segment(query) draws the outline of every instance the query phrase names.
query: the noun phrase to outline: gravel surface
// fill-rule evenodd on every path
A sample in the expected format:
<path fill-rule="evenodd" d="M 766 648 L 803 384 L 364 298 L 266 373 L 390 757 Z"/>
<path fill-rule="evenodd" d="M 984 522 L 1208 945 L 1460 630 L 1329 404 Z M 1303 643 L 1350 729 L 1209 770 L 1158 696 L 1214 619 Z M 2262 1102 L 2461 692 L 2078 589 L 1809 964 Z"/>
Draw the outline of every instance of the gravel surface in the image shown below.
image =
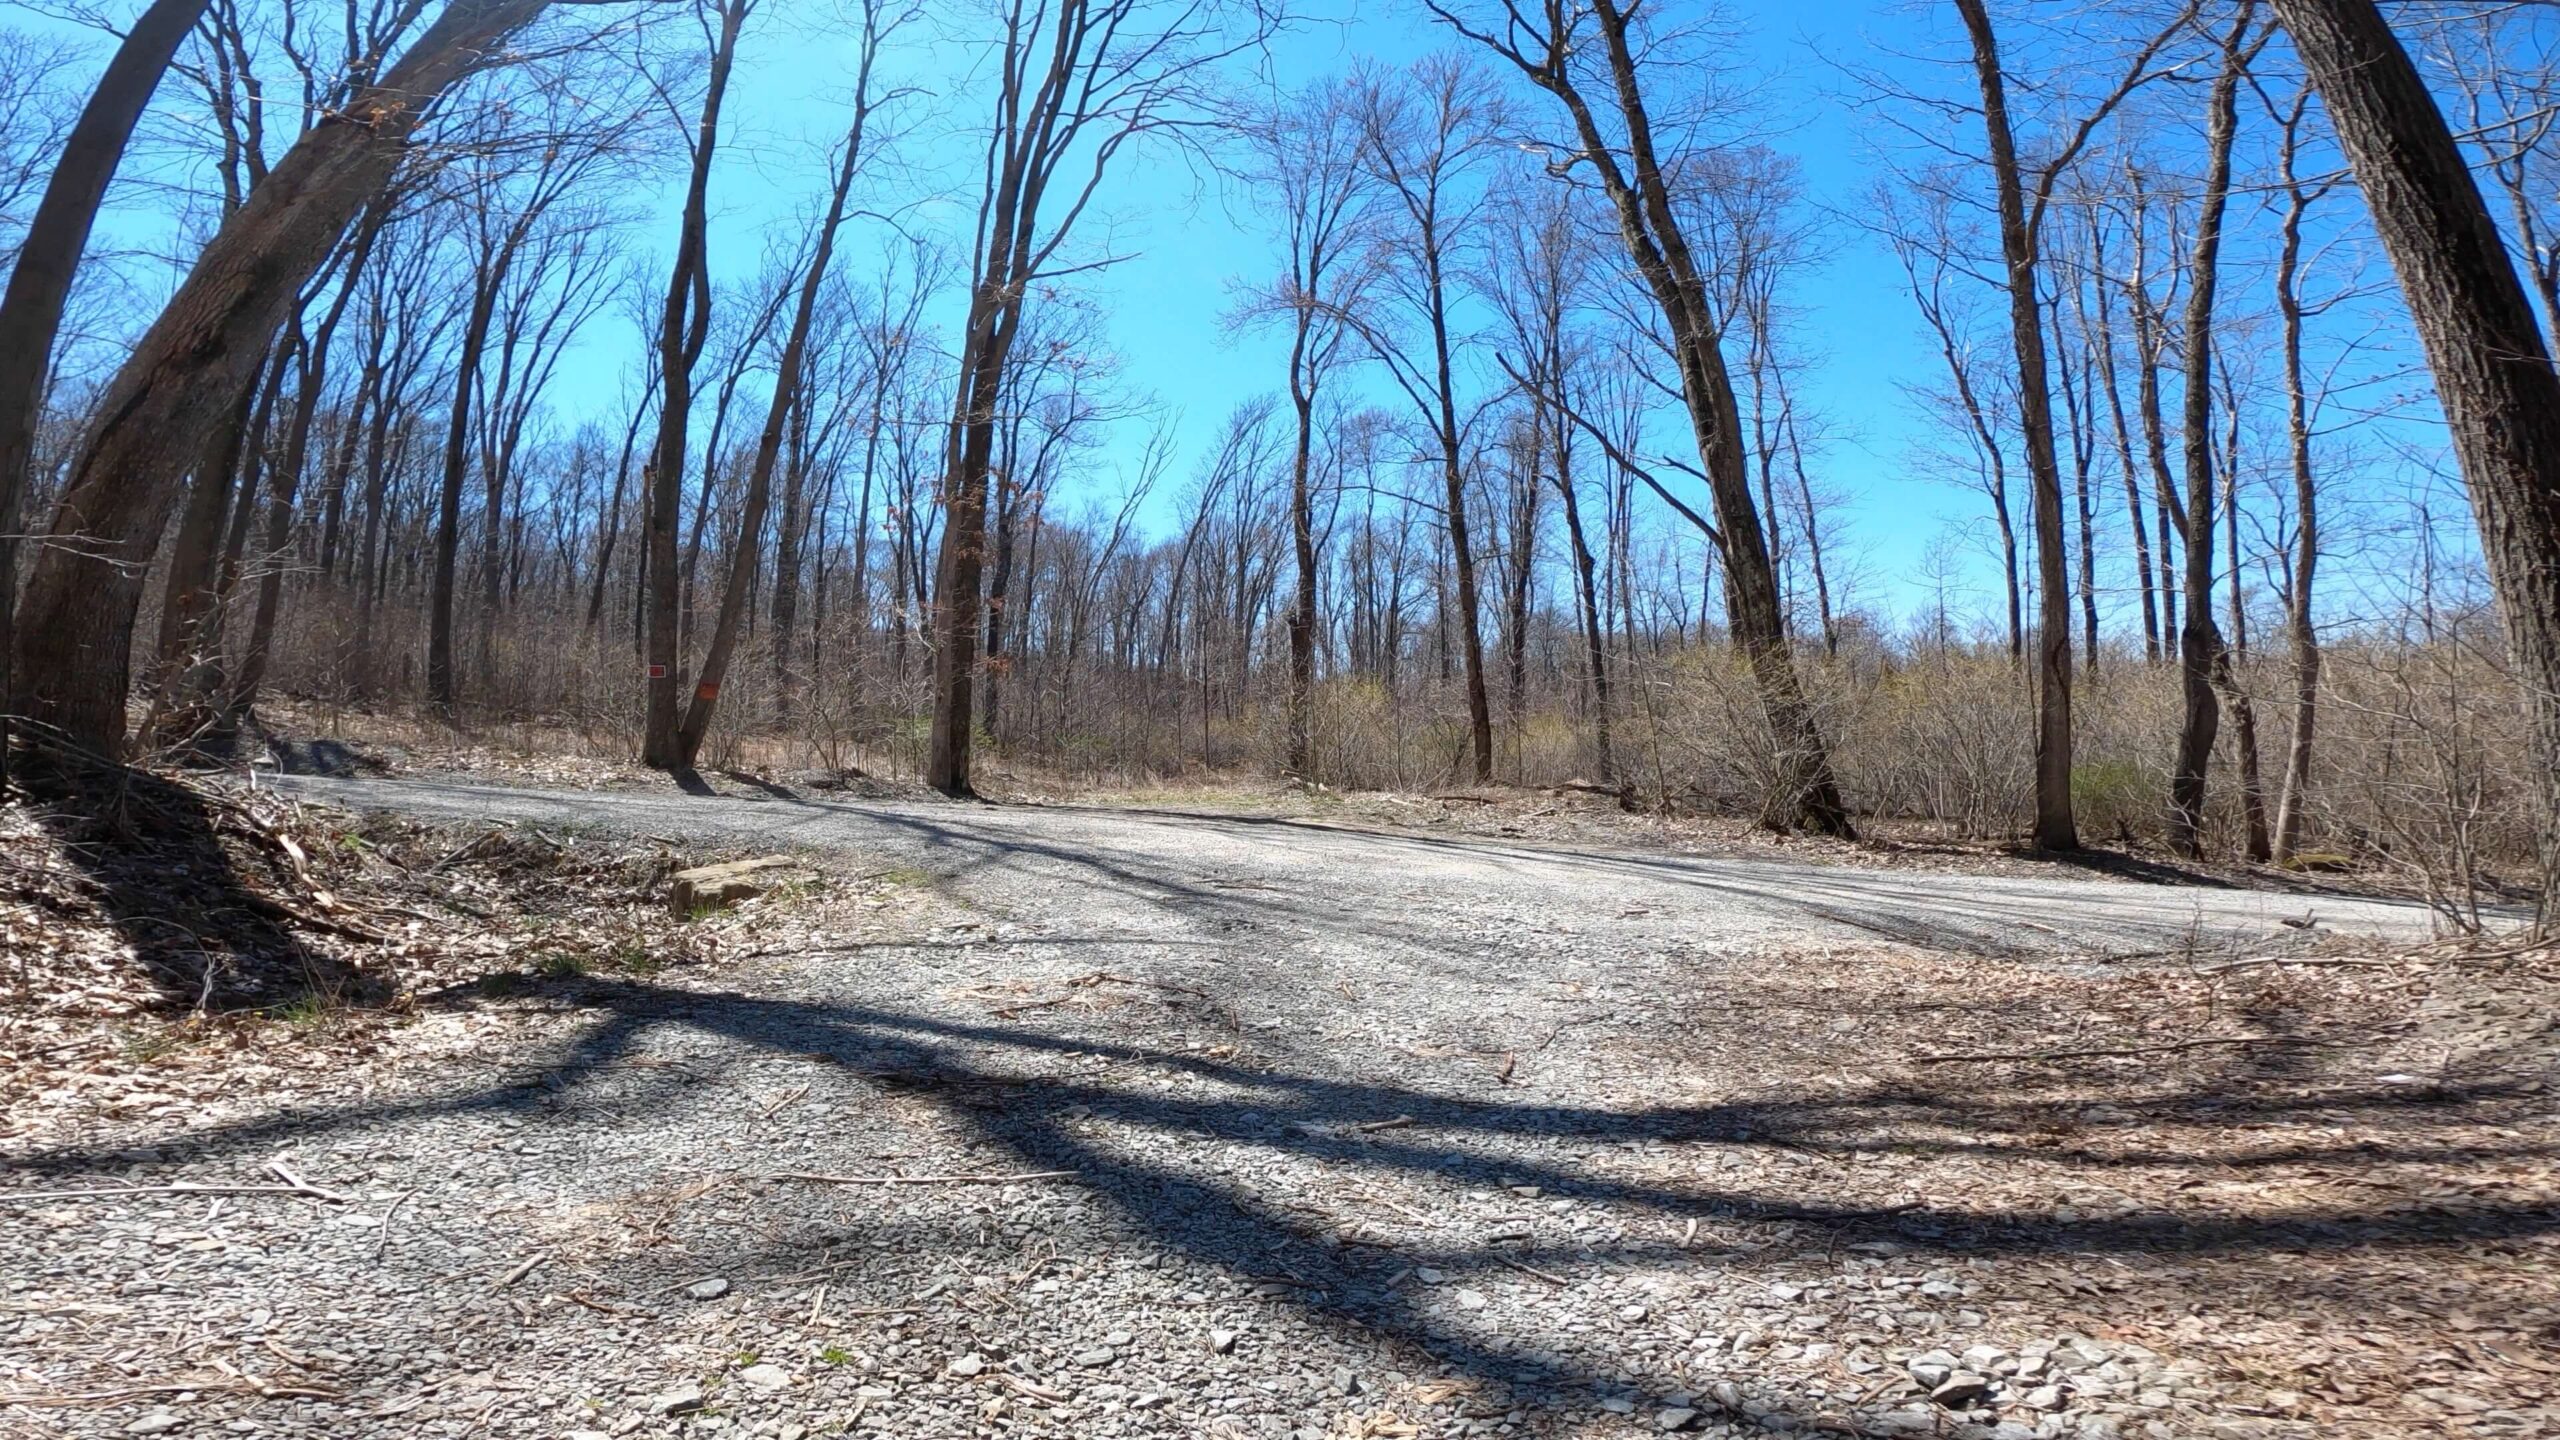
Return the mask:
<path fill-rule="evenodd" d="M 2399 1348 L 2390 1315 L 2442 1317 L 2435 1257 L 2495 1242 L 2518 1256 L 2466 1281 L 2459 1304 L 2508 1317 L 2548 1313 L 2549 1197 L 2482 1192 L 2470 1211 L 2377 1188 L 2347 1207 L 2230 1184 L 2247 1159 L 2120 1148 L 2105 1127 L 2145 1118 L 2080 1098 L 2029 1124 L 2002 1090 L 1914 1088 L 1937 1047 L 2049 1041 L 2047 1000 L 2103 980 L 2135 1025 L 2152 986 L 2125 968 L 2257 955 L 2302 931 L 2423 937 L 2417 906 L 2095 880 L 1991 878 L 1576 851 L 1265 820 L 1120 811 L 568 794 L 434 782 L 288 781 L 314 801 L 829 852 L 920 897 L 885 920 L 701 972 L 570 981 L 504 1004 L 429 1004 L 397 1057 L 265 1094 L 196 1095 L 11 1147 L 0 1202 L 0 1435 L 1129 1436 L 1288 1437 L 1832 1433 L 2004 1439 L 2554 1433 L 2560 1416 L 2495 1362 L 2412 1352 L 2323 1368 L 2292 1350 L 2333 1323 L 2339 1257 L 2379 1350 Z M 2214 1096 L 2296 1080 L 2258 1014 L 2205 1008 L 2152 1048 L 2238 1064 Z M 2331 1115 L 2259 1115 L 2313 1175 L 2360 1163 Z M 2322 1098 L 2379 1127 L 2399 1100 Z M 37 1194 L 125 1187 L 240 1187 L 53 1199 Z"/>

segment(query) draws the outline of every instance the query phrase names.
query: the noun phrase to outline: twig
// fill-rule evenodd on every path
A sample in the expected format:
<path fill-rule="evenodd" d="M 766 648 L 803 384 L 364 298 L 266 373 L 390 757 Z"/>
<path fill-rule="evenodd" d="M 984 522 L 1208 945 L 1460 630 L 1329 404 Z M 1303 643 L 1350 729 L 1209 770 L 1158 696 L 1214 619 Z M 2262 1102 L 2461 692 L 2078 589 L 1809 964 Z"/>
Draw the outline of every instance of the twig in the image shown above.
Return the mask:
<path fill-rule="evenodd" d="M 538 1252 L 518 1263 L 491 1285 L 486 1293 L 494 1293 L 520 1281 L 550 1258 L 546 1252 Z"/>
<path fill-rule="evenodd" d="M 216 1185 L 188 1183 L 166 1185 L 114 1187 L 91 1189 L 0 1194 L 0 1203 L 17 1203 L 56 1200 L 78 1200 L 160 1194 L 190 1195 L 302 1194 L 331 1199 L 338 1198 L 302 1185 Z"/>
<path fill-rule="evenodd" d="M 886 1186 L 996 1184 L 1074 1177 L 1080 1172 L 1067 1170 L 1003 1174 L 951 1174 L 908 1176 L 853 1176 L 803 1172 L 778 1172 L 769 1178 L 779 1180 L 797 1180 L 815 1183 L 851 1185 L 881 1185 Z"/>
<path fill-rule="evenodd" d="M 418 1192 L 414 1187 L 396 1198 L 386 1210 L 379 1228 L 375 1260 L 377 1264 L 381 1263 L 387 1252 L 393 1220 L 400 1209 Z"/>
<path fill-rule="evenodd" d="M 2272 965 L 2379 968 L 2390 968 L 2396 961 L 2342 957 L 2254 957 L 2203 967 L 2195 973 L 2209 975 L 2253 967 Z"/>
<path fill-rule="evenodd" d="M 492 829 L 473 840 L 449 852 L 428 867 L 428 873 L 435 873 L 475 852 L 482 846 L 504 833 L 502 827 Z"/>
<path fill-rule="evenodd" d="M 1434 1223 L 1429 1216 L 1418 1210 L 1370 1192 L 1354 1192 L 1355 1197 L 1402 1214 L 1418 1223 L 1429 1225 Z"/>
<path fill-rule="evenodd" d="M 1348 1127 L 1349 1133 L 1371 1133 L 1414 1126 L 1417 1122 L 1412 1115 L 1402 1115 L 1388 1119 L 1361 1123 Z"/>
<path fill-rule="evenodd" d="M 266 1169 L 297 1191 L 333 1203 L 351 1203 L 349 1197 L 325 1190 L 308 1182 L 279 1159 L 269 1161 Z"/>
<path fill-rule="evenodd" d="M 2303 1037 L 2277 1036 L 2232 1036 L 2205 1038 L 2152 1046 L 2098 1049 L 2028 1052 L 2004 1052 L 1938 1055 L 1917 1057 L 1911 1063 L 1923 1065 L 2012 1061 L 2031 1062 L 2089 1058 L 2122 1058 L 2187 1051 L 2225 1045 L 2313 1045 L 2324 1043 Z"/>
<path fill-rule="evenodd" d="M 1571 1283 L 1565 1278 L 1512 1259 L 1492 1250 L 1486 1250 L 1486 1254 L 1500 1264 L 1559 1287 L 1565 1287 Z"/>

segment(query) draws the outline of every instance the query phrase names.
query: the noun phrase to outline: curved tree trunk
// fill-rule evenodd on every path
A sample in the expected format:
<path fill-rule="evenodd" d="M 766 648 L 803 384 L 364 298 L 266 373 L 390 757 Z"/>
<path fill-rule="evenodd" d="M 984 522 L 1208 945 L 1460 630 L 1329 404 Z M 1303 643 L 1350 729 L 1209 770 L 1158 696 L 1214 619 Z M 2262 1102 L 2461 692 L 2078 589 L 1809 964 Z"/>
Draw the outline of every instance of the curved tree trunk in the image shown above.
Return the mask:
<path fill-rule="evenodd" d="M 725 0 L 711 64 L 710 82 L 694 138 L 690 178 L 658 337 L 662 389 L 656 446 L 646 474 L 644 636 L 647 703 L 642 763 L 672 770 L 684 764 L 678 742 L 679 583 L 676 541 L 692 404 L 692 372 L 708 339 L 711 298 L 706 249 L 708 179 L 717 144 L 719 118 L 741 28 L 751 0 Z M 706 486 L 711 459 L 706 455 Z"/>
<path fill-rule="evenodd" d="M 2294 703 L 2270 857 L 2281 865 L 2297 853 L 2307 821 L 2322 661 L 2312 607 L 2321 541 L 2303 348 L 2305 313 L 2300 287 L 2303 220 L 2313 192 L 2301 184 L 2295 171 L 2299 132 L 2308 95 L 2307 89 L 2287 116 L 2278 154 L 2289 201 L 2283 217 L 2274 289 L 2282 324 L 2281 357 L 2286 392 L 2288 445 L 2297 527 L 2287 592 L 2286 633 L 2292 659 Z"/>
<path fill-rule="evenodd" d="M 727 584 L 695 690 L 676 737 L 677 765 L 691 768 L 707 733 L 749 601 L 755 592 L 773 475 L 800 384 L 810 333 L 854 177 L 859 169 L 869 108 L 868 87 L 872 46 L 866 46 L 858 84 L 855 117 L 836 174 L 829 205 L 817 232 L 812 258 L 802 279 L 795 313 L 776 371 L 768 412 L 752 462 L 737 543 Z"/>
<path fill-rule="evenodd" d="M 136 126 L 172 59 L 204 9 L 208 0 L 154 0 L 129 29 L 68 136 L 21 245 L 0 308 L 0 787 L 6 784 L 11 716 L 14 605 L 18 568 L 17 537 L 53 346 L 77 269 L 103 198 Z"/>
<path fill-rule="evenodd" d="M 94 751 L 122 750 L 136 606 L 182 476 L 240 389 L 248 384 L 303 285 L 404 157 L 424 114 L 449 87 L 502 56 L 499 40 L 539 15 L 548 0 L 454 0 L 378 83 L 366 85 L 301 137 L 206 246 L 183 283 L 103 392 L 26 589 L 16 652 L 19 707 Z"/>

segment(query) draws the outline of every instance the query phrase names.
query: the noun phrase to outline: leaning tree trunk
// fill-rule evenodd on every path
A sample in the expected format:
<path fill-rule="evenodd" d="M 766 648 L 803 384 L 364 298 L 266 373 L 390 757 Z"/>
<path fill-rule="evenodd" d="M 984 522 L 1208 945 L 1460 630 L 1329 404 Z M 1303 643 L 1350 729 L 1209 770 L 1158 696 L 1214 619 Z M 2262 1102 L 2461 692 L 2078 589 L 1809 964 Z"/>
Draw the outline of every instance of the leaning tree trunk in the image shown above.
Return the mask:
<path fill-rule="evenodd" d="M 2424 82 L 2371 0 L 2275 0 L 2275 7 L 2320 91 L 2397 273 L 2426 352 L 2479 525 L 2531 724 L 2542 880 L 2539 927 L 2548 930 L 2560 884 L 2560 376 L 2484 200 Z"/>
<path fill-rule="evenodd" d="M 448 88 L 502 56 L 501 39 L 539 15 L 548 0 L 454 0 L 379 82 L 365 86 L 302 136 L 224 224 L 103 392 L 28 582 L 16 652 L 19 709 L 91 749 L 110 754 L 122 750 L 135 611 L 182 475 L 257 368 L 303 285 L 406 155 L 424 114 Z"/>
<path fill-rule="evenodd" d="M 173 57 L 206 7 L 207 0 L 154 0 L 127 32 L 68 137 L 21 245 L 0 308 L 0 787 L 7 780 L 14 608 L 18 566 L 16 542 L 52 350 L 75 274 L 105 193 L 134 129 Z"/>
<path fill-rule="evenodd" d="M 1826 744 L 1789 650 L 1771 557 L 1747 480 L 1736 401 L 1706 286 L 1674 208 L 1673 194 L 1657 158 L 1630 35 L 1631 13 L 1619 0 L 1593 0 L 1619 105 L 1628 120 L 1632 176 L 1609 164 L 1603 171 L 1630 254 L 1642 271 L 1672 333 L 1684 399 L 1719 523 L 1729 632 L 1750 666 L 1784 777 L 1768 818 L 1775 825 L 1802 825 L 1845 840 L 1856 833 L 1837 784 Z M 1611 148 L 1560 62 L 1546 83 L 1566 98 L 1591 159 L 1606 160 Z"/>

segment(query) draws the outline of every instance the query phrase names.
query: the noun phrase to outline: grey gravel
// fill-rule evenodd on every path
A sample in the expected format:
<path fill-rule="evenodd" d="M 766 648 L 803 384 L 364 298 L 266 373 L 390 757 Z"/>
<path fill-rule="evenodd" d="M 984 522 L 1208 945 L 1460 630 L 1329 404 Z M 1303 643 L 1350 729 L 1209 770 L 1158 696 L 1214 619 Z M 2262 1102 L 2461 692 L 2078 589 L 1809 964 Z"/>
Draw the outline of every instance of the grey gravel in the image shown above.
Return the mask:
<path fill-rule="evenodd" d="M 1839 1177 L 1885 1168 L 1750 1143 L 1751 1097 L 1682 1087 L 1659 1009 L 1689 975 L 1792 943 L 1873 943 L 1876 934 L 2023 963 L 2074 963 L 2085 952 L 2271 934 L 2301 903 L 2260 893 L 1565 851 L 1274 822 L 1092 810 L 568 794 L 442 784 L 291 782 L 300 794 L 462 817 L 842 852 L 846 869 L 905 876 L 813 944 L 697 970 L 592 977 L 505 1002 L 441 996 L 365 1067 L 84 1118 L 80 1135 L 8 1142 L 47 1184 L 253 1184 L 274 1157 L 347 1200 L 146 1195 L 0 1210 L 0 1362 L 58 1388 L 105 1388 L 219 1359 L 250 1375 L 336 1397 L 262 1399 L 229 1383 L 191 1396 L 46 1412 L 69 1440 L 247 1421 L 269 1436 L 960 1437 L 995 1432 L 1117 1440 L 1346 1434 L 1380 1411 L 1428 1417 L 1430 1436 L 1765 1435 L 1848 1414 L 1862 1431 L 2025 1440 L 2182 1439 L 2243 1408 L 2177 1355 L 2086 1339 L 2016 1278 L 2031 1262 L 1966 1257 L 1923 1229 L 1806 1219 L 1687 1196 L 1767 1192 L 1818 1205 Z M 2424 933 L 2422 909 L 2323 899 L 2323 927 Z M 812 1184 L 782 1174 L 980 1176 L 1053 1171 L 1069 1177 L 888 1187 Z M 1931 1405 L 1970 1363 L 1977 1412 Z M 493 1284 L 538 1247 L 551 1261 L 503 1291 Z M 1747 1023 L 1832 1030 L 1775 1009 Z"/>

